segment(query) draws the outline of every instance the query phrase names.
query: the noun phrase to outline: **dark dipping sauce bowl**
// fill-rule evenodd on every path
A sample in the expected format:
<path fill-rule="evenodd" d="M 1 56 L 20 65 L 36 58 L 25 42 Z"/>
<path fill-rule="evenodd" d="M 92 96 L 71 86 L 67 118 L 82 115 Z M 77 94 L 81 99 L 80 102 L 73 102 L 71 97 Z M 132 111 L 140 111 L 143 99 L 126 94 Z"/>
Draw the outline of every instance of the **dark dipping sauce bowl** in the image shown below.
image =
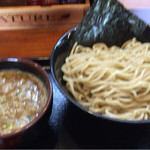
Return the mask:
<path fill-rule="evenodd" d="M 77 111 L 83 112 L 90 117 L 100 120 L 105 121 L 111 122 L 112 123 L 132 125 L 137 125 L 150 124 L 150 120 L 140 120 L 142 121 L 134 120 L 126 120 L 111 118 L 98 113 L 95 113 L 90 111 L 86 108 L 81 105 L 77 102 L 76 102 L 74 98 L 68 90 L 66 86 L 66 82 L 63 79 L 63 73 L 61 70 L 62 65 L 66 62 L 65 61 L 66 57 L 70 54 L 71 48 L 70 49 L 71 39 L 76 29 L 75 27 L 67 32 L 59 39 L 54 48 L 51 55 L 51 71 L 52 77 L 54 81 L 54 82 L 60 91 L 69 101 L 70 102 L 79 110 Z M 72 45 L 73 47 L 73 44 Z"/>
<path fill-rule="evenodd" d="M 31 133 L 33 133 L 35 129 L 40 128 L 41 131 L 42 125 L 47 124 L 48 124 L 48 121 L 51 114 L 53 97 L 52 90 L 52 85 L 49 77 L 45 70 L 39 65 L 36 63 L 30 60 L 23 58 L 0 58 L 0 70 L 19 70 L 24 72 L 28 72 L 33 74 L 43 82 L 46 88 L 47 92 L 47 101 L 44 107 L 38 114 L 38 116 L 37 116 L 26 125 L 19 129 L 15 130 L 15 131 L 8 134 L 0 135 L 0 148 L 19 148 L 20 145 L 26 140 L 27 144 L 29 141 L 28 142 L 28 137 L 30 137 L 35 136 Z"/>

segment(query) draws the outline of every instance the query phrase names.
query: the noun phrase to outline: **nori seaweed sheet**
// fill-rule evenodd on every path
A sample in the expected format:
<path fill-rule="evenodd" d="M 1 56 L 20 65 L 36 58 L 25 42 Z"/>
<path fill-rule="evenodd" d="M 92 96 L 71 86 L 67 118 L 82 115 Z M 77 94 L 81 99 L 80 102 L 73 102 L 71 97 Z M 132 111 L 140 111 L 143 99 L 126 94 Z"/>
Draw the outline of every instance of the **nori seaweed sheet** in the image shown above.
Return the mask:
<path fill-rule="evenodd" d="M 150 29 L 147 24 L 134 15 L 124 8 L 125 7 L 116 0 L 95 0 L 93 4 L 90 8 L 77 28 L 77 29 L 73 36 L 72 43 L 71 45 L 76 41 L 80 44 L 91 47 L 94 43 L 99 42 L 103 42 L 107 44 L 109 46 L 115 45 L 120 46 L 126 41 L 134 37 L 135 37 L 140 41 L 145 42 L 150 41 Z"/>

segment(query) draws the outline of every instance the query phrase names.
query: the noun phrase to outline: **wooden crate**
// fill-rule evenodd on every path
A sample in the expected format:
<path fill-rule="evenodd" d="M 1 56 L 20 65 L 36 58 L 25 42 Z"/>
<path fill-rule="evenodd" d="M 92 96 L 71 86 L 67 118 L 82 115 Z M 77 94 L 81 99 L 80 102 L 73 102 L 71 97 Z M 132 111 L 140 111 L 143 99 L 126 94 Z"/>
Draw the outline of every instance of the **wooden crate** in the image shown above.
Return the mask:
<path fill-rule="evenodd" d="M 41 6 L 33 6 L 1 7 L 0 10 L 0 57 L 50 57 L 51 53 L 54 46 L 61 36 L 70 29 L 74 27 L 79 24 L 86 12 L 89 8 L 89 3 L 87 2 L 84 4 L 67 4 L 63 5 Z"/>

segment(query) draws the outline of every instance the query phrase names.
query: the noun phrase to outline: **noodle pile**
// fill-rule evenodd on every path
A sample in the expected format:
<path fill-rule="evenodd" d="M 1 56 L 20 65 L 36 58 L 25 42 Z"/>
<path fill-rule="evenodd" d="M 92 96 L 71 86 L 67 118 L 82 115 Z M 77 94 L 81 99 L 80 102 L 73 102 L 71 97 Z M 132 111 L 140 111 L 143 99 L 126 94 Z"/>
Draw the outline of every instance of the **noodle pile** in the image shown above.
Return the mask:
<path fill-rule="evenodd" d="M 145 120 L 150 119 L 150 43 L 141 43 L 134 38 L 122 44 L 122 47 L 113 46 L 108 48 L 104 43 L 100 43 L 94 44 L 92 48 L 88 47 L 84 47 L 80 45 L 75 44 L 72 49 L 70 55 L 66 59 L 64 64 L 61 68 L 64 74 L 63 78 L 66 83 L 67 88 L 72 94 L 77 102 L 87 108 L 91 111 L 105 115 L 109 117 L 120 119 L 131 120 Z"/>

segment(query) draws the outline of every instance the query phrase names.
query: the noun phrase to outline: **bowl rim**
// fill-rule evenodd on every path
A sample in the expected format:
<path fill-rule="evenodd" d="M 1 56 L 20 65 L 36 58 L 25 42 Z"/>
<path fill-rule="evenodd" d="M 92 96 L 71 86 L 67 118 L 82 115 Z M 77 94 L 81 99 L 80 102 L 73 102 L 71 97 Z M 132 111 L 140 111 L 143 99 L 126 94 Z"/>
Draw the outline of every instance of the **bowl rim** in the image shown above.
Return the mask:
<path fill-rule="evenodd" d="M 94 112 L 84 107 L 80 104 L 77 102 L 64 91 L 61 87 L 61 86 L 57 80 L 55 75 L 54 66 L 54 57 L 57 47 L 61 44 L 63 39 L 67 37 L 69 38 L 71 34 L 71 33 L 75 32 L 75 31 L 77 27 L 76 27 L 74 28 L 73 28 L 67 31 L 57 42 L 53 49 L 51 54 L 50 65 L 52 78 L 54 82 L 59 90 L 64 96 L 67 100 L 73 104 L 78 108 L 84 112 L 96 118 L 105 120 L 110 121 L 115 123 L 130 124 L 148 124 L 150 123 L 150 119 L 148 120 L 129 120 L 119 119 L 108 117 L 99 113 Z"/>
<path fill-rule="evenodd" d="M 18 63 L 27 64 L 27 65 L 32 67 L 33 68 L 34 68 L 39 71 L 46 80 L 48 84 L 48 94 L 47 101 L 45 105 L 41 111 L 39 112 L 38 116 L 34 118 L 34 119 L 24 126 L 10 133 L 2 135 L 0 135 L 0 139 L 2 139 L 3 140 L 8 138 L 8 139 L 16 136 L 22 133 L 23 133 L 34 125 L 41 119 L 48 109 L 52 103 L 52 98 L 53 92 L 52 92 L 53 90 L 52 83 L 47 73 L 40 65 L 35 62 L 33 62 L 33 61 L 26 58 L 8 57 L 2 57 L 4 58 L 0 58 L 0 63 L 5 62 L 14 62 Z"/>

